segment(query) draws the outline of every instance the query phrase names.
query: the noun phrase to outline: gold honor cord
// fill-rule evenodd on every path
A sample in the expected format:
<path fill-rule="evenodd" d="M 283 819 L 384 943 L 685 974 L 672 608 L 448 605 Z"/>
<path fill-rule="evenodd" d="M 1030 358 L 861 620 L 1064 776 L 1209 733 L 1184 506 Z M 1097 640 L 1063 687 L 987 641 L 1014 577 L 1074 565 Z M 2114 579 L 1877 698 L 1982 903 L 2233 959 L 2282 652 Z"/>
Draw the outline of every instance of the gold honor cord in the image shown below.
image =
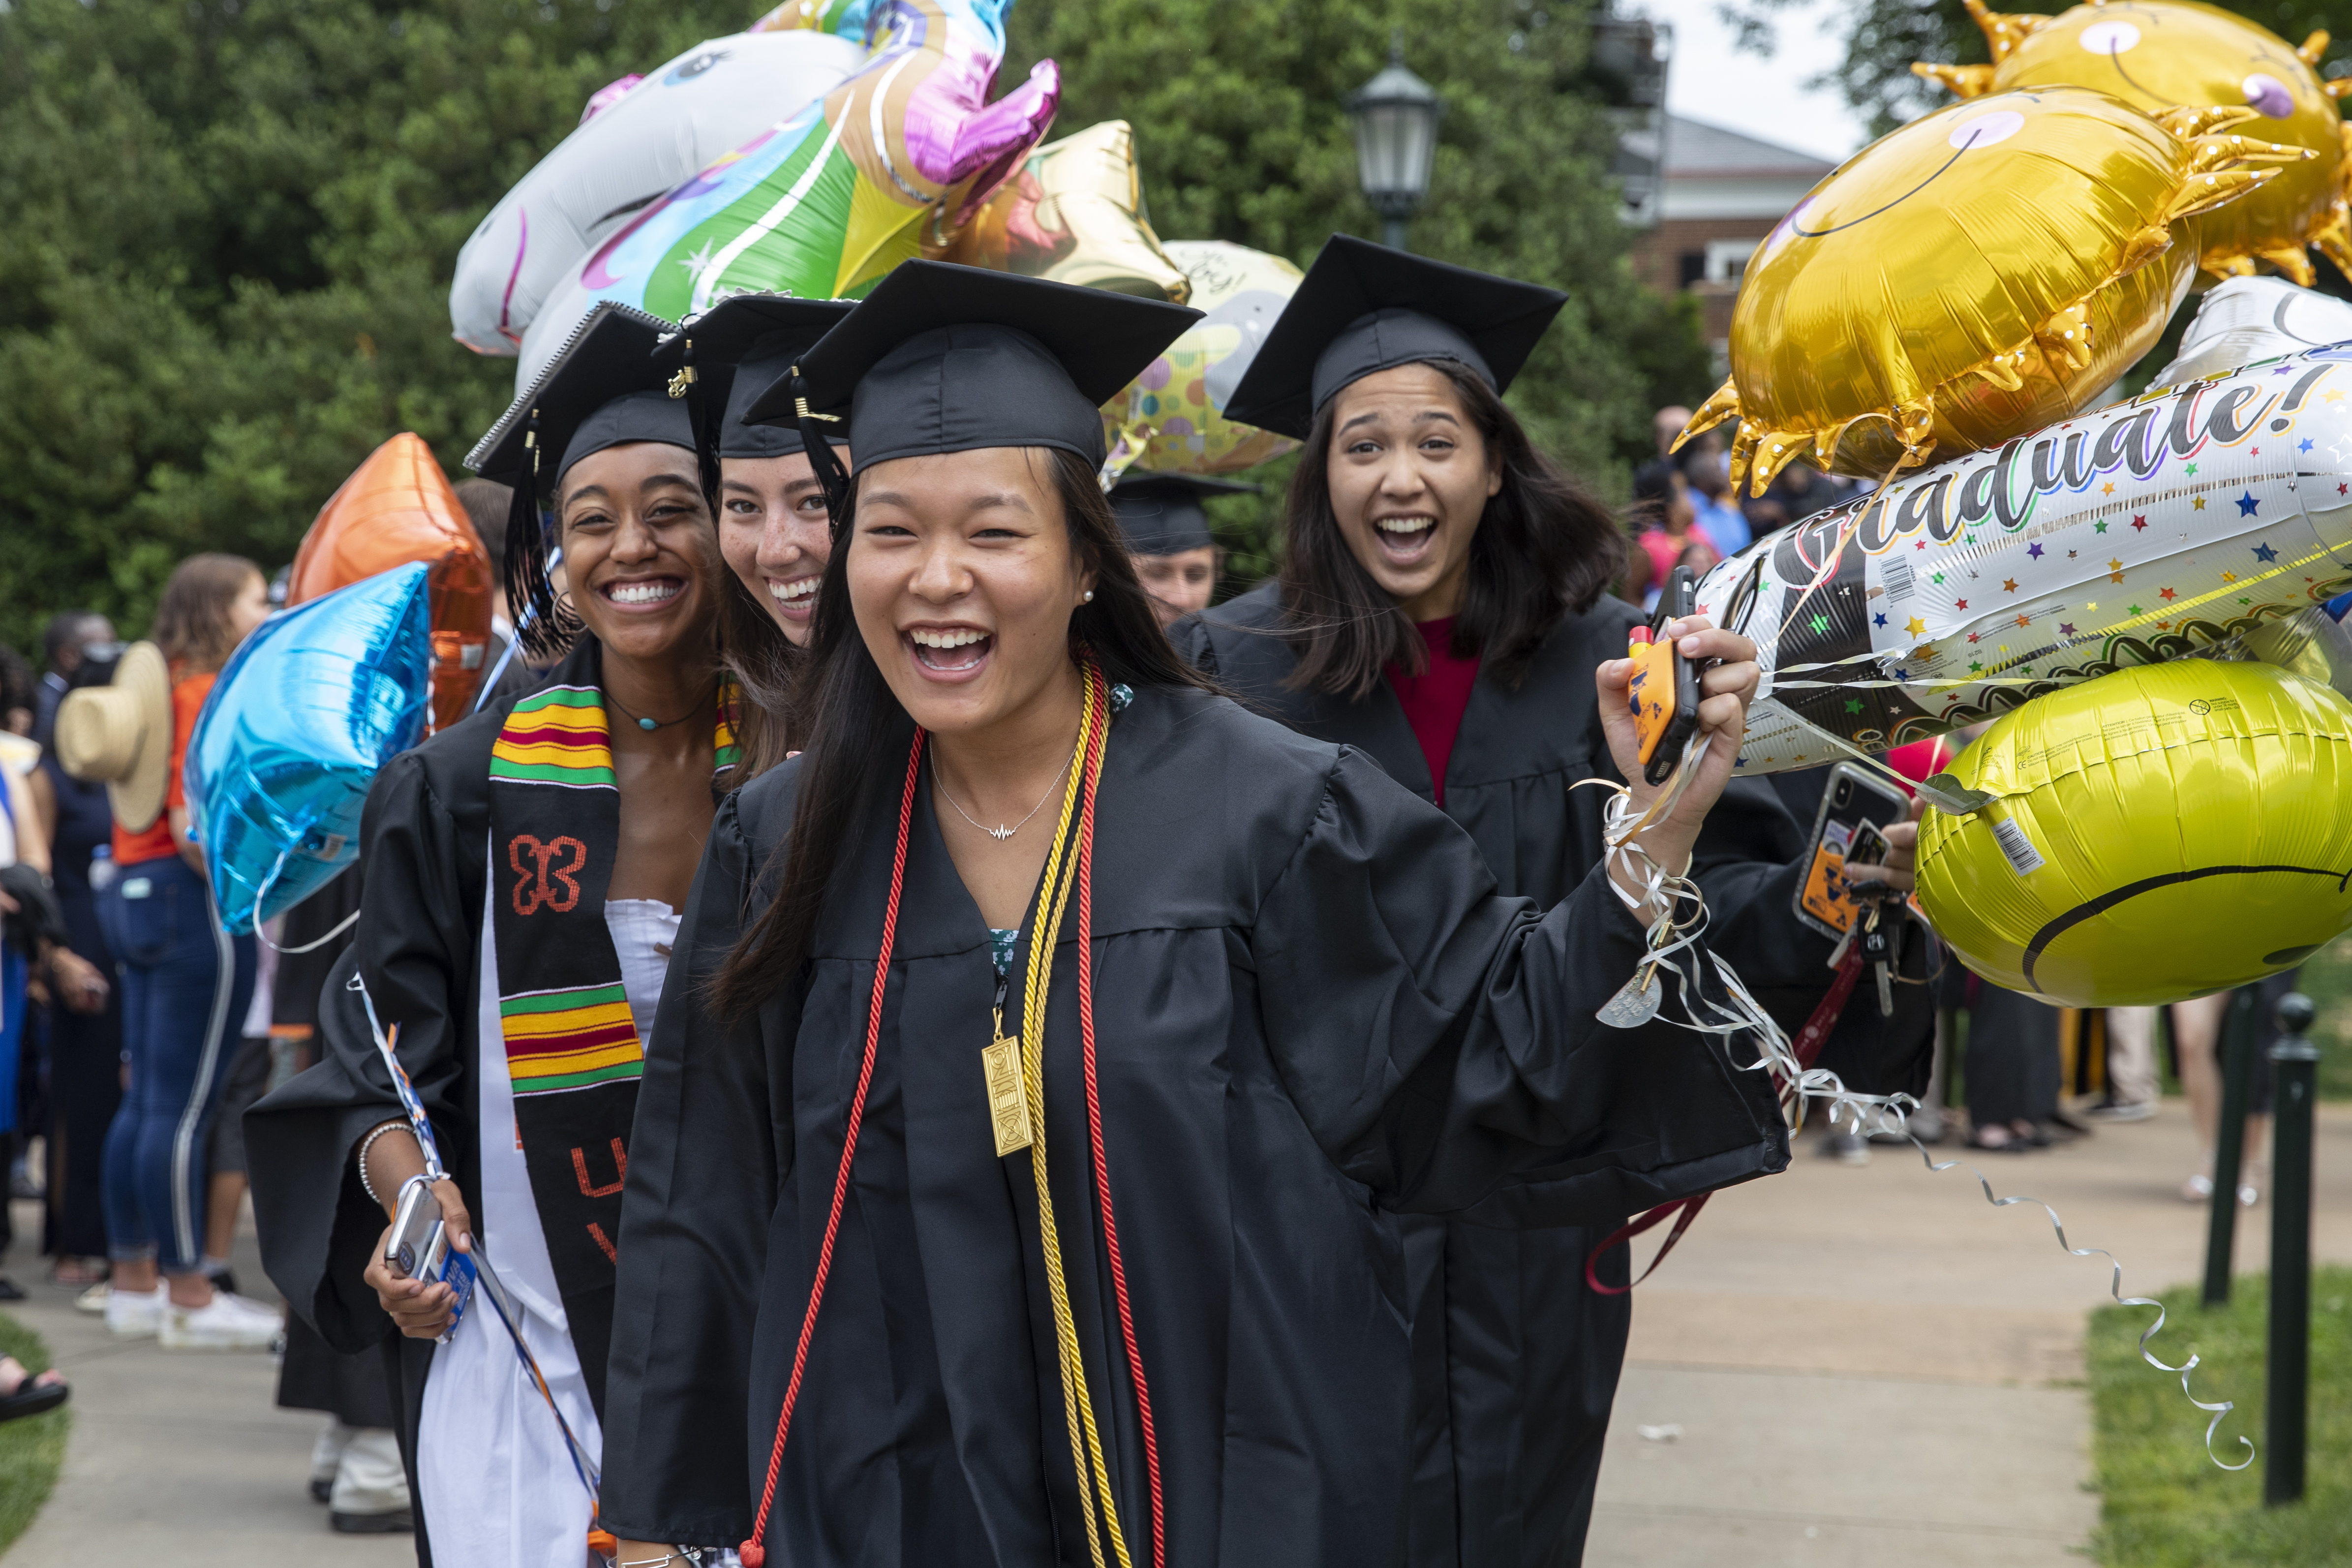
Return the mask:
<path fill-rule="evenodd" d="M 1032 1134 L 1030 1146 L 1038 1203 L 1041 1245 L 1054 1313 L 1068 1436 L 1094 1568 L 1105 1568 L 1100 1531 L 1107 1531 L 1120 1568 L 1133 1568 L 1106 1466 L 1068 1295 L 1049 1184 L 1045 1113 L 1044 1047 L 1053 954 L 1077 876 L 1071 831 L 1087 770 L 1082 762 L 1072 766 L 1038 901 L 1041 919 L 1033 934 L 1024 999 L 1023 1031 L 1023 1074 Z M 1097 714 L 1097 682 L 1087 680 L 1080 723 L 1081 756 Z M 1102 1521 L 1098 1531 L 1095 1499 L 1099 1492 Z"/>

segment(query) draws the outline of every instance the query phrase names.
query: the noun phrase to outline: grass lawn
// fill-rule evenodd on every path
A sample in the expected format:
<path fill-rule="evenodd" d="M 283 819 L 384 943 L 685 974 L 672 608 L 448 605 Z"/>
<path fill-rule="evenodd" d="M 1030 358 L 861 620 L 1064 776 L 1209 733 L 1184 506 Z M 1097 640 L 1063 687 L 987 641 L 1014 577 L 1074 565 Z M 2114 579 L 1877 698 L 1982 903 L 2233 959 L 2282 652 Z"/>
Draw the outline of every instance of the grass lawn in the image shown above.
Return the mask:
<path fill-rule="evenodd" d="M 37 1416 L 0 1424 L 0 1553 L 27 1528 L 54 1487 L 64 1456 L 72 1407 L 68 1405 Z M 39 1336 L 0 1313 L 0 1351 L 15 1356 L 36 1374 L 51 1365 L 47 1348 Z"/>
<path fill-rule="evenodd" d="M 2326 946 L 2304 963 L 2298 984 L 2316 1005 L 2316 1019 L 2311 1037 L 2324 1053 L 2318 1069 L 2318 1092 L 2321 1099 L 2352 1100 L 2352 935 Z"/>
<path fill-rule="evenodd" d="M 2206 1457 L 2202 1436 L 2208 1418 L 2181 1397 L 2179 1379 L 2148 1367 L 2137 1354 L 2137 1341 L 2151 1315 L 2147 1309 L 2106 1310 L 2093 1315 L 2087 1352 L 2094 1405 L 2096 1484 L 2104 1498 L 2103 1521 L 2095 1544 L 2098 1560 L 2111 1568 L 2205 1568 L 2214 1564 L 2352 1564 L 2352 1268 L 2315 1270 L 2311 1351 L 2310 1428 L 2305 1500 L 2295 1507 L 2270 1510 L 2263 1507 L 2263 1458 L 2237 1473 L 2221 1471 Z M 2215 1436 L 2213 1451 L 2232 1463 L 2244 1455 L 2241 1435 L 2263 1445 L 2267 1277 L 2241 1277 L 2228 1308 L 2209 1312 L 2198 1307 L 2198 1287 L 2185 1286 L 2163 1295 L 2169 1320 L 2152 1349 L 2175 1365 L 2193 1348 L 2203 1359 L 2189 1385 L 2200 1399 L 2237 1402 Z"/>

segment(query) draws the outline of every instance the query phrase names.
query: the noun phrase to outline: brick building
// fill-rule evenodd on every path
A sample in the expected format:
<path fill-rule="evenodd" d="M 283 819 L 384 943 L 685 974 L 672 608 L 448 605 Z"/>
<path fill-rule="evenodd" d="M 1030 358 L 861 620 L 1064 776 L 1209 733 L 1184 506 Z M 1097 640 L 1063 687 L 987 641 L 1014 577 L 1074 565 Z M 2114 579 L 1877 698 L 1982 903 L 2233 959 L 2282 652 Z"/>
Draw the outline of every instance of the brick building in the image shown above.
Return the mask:
<path fill-rule="evenodd" d="M 1633 259 L 1638 276 L 1660 290 L 1686 289 L 1702 297 L 1706 337 L 1722 362 L 1740 277 L 1754 249 L 1780 219 L 1835 164 L 1740 133 L 1669 113 L 1661 116 L 1662 132 L 1633 131 L 1624 137 L 1629 153 L 1663 163 L 1656 195 L 1637 217 L 1655 217 L 1634 244 Z M 1638 143 L 1663 133 L 1664 151 Z"/>

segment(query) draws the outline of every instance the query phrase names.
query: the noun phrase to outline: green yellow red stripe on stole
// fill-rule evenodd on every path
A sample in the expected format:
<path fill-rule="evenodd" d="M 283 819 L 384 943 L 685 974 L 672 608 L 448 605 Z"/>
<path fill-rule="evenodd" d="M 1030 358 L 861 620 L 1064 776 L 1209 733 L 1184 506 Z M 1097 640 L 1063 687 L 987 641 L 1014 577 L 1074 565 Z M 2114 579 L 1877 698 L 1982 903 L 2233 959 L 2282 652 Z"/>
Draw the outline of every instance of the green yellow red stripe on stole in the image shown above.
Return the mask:
<path fill-rule="evenodd" d="M 714 773 L 731 768 L 738 763 L 740 754 L 738 722 L 741 689 L 730 677 L 721 679 L 718 696 L 718 709 L 714 738 Z"/>
<path fill-rule="evenodd" d="M 518 1096 L 562 1091 L 640 1078 L 644 1054 L 622 984 L 615 984 L 520 994 L 500 999 L 501 1027 L 513 1092 Z"/>
<path fill-rule="evenodd" d="M 578 788 L 615 788 L 616 784 L 601 694 L 593 687 L 559 686 L 541 689 L 517 702 L 493 744 L 489 773 L 490 778 Z"/>

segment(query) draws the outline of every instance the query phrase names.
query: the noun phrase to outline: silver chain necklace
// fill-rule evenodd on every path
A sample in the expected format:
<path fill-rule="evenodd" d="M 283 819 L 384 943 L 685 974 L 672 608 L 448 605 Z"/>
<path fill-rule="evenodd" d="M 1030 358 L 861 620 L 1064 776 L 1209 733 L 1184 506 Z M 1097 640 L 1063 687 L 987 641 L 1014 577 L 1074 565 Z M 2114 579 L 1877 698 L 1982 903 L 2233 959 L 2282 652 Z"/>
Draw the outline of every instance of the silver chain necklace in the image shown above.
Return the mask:
<path fill-rule="evenodd" d="M 1017 823 L 990 828 L 979 823 L 957 803 L 946 785 L 942 773 L 934 764 L 934 778 L 940 794 L 968 824 L 1001 842 L 1012 837 L 1036 815 L 1060 784 L 1075 760 L 1084 737 L 1082 730 L 1078 743 L 1074 743 L 1072 753 L 1037 804 Z"/>

